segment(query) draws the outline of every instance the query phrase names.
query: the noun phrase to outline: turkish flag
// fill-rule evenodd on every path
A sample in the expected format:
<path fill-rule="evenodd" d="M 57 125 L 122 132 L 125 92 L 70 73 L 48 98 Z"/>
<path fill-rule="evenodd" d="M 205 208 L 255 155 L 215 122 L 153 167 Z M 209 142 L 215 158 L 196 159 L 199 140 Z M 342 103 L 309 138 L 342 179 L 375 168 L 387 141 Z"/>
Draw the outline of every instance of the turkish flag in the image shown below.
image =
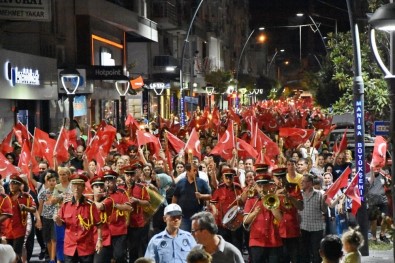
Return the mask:
<path fill-rule="evenodd" d="M 169 149 L 169 147 L 166 147 L 165 151 L 165 155 L 167 160 L 167 164 L 168 166 L 169 172 L 173 170 L 173 165 L 172 161 L 173 159 Z"/>
<path fill-rule="evenodd" d="M 255 130 L 254 135 L 255 133 L 254 144 L 254 148 L 259 150 L 264 148 L 266 149 L 265 154 L 266 155 L 270 158 L 276 158 L 274 157 L 281 153 L 280 152 L 278 145 L 274 142 L 264 133 L 259 129 L 257 123 L 255 126 Z"/>
<path fill-rule="evenodd" d="M 184 152 L 189 153 L 187 154 L 192 153 L 192 155 L 198 157 L 200 161 L 201 159 L 201 148 L 200 143 L 199 136 L 195 128 L 193 128 L 188 140 L 184 148 Z"/>
<path fill-rule="evenodd" d="M 12 145 L 12 138 L 14 134 L 14 130 L 11 130 L 8 134 L 2 141 L 0 145 L 0 152 L 4 154 L 11 152 L 13 152 L 14 149 Z"/>
<path fill-rule="evenodd" d="M 337 153 L 340 153 L 346 150 L 347 148 L 347 135 L 346 137 L 347 131 L 348 130 L 347 128 L 344 132 L 343 136 L 339 144 L 337 149 Z"/>
<path fill-rule="evenodd" d="M 347 167 L 336 181 L 330 186 L 326 192 L 327 198 L 328 198 L 327 201 L 329 204 L 333 198 L 340 189 L 343 188 L 347 187 L 348 183 L 348 177 L 351 173 L 351 169 L 348 165 Z"/>
<path fill-rule="evenodd" d="M 358 185 L 359 174 L 356 174 L 352 180 L 350 184 L 347 188 L 344 193 L 348 198 L 352 199 L 352 209 L 351 211 L 355 216 L 358 210 L 361 206 L 361 201 L 360 194 L 359 190 Z"/>
<path fill-rule="evenodd" d="M 168 143 L 172 144 L 171 145 L 177 153 L 181 151 L 181 150 L 185 148 L 185 143 L 182 141 L 177 137 L 171 133 L 170 132 L 166 132 Z"/>
<path fill-rule="evenodd" d="M 230 159 L 232 156 L 232 151 L 235 147 L 235 143 L 234 130 L 233 123 L 231 120 L 228 125 L 227 129 L 213 149 L 211 150 L 210 154 L 213 154 L 218 155 L 225 159 Z"/>
<path fill-rule="evenodd" d="M 69 144 L 68 146 L 72 145 L 74 149 L 76 149 L 78 145 L 77 142 L 77 129 L 74 129 L 70 130 L 64 129 L 65 134 L 66 132 L 66 136 L 68 139 L 68 144 Z M 89 131 L 88 134 L 90 133 Z"/>
<path fill-rule="evenodd" d="M 220 124 L 220 115 L 219 111 L 217 107 L 214 107 L 212 114 L 211 112 L 212 118 L 212 120 L 211 120 L 214 125 L 217 126 Z"/>
<path fill-rule="evenodd" d="M 241 121 L 239 116 L 234 112 L 232 108 L 231 107 L 228 111 L 228 118 L 233 121 L 239 125 Z"/>
<path fill-rule="evenodd" d="M 29 133 L 27 129 L 22 123 L 18 122 L 13 128 L 15 136 L 19 144 L 22 145 L 24 140 L 30 141 L 30 138 Z"/>
<path fill-rule="evenodd" d="M 19 157 L 18 167 L 21 169 L 21 173 L 26 174 L 29 178 L 30 176 L 30 168 L 32 164 L 32 160 L 31 153 L 29 146 L 27 142 L 25 142 L 22 147 L 20 156 Z"/>
<path fill-rule="evenodd" d="M 32 148 L 32 156 L 38 156 L 44 158 L 48 163 L 51 168 L 54 168 L 54 161 L 53 154 L 56 142 L 53 138 L 52 140 L 47 133 L 37 128 L 35 128 L 34 134 L 34 138 Z"/>
<path fill-rule="evenodd" d="M 134 118 L 131 114 L 128 114 L 127 119 L 125 121 L 125 126 L 129 127 L 130 125 L 131 127 L 132 128 L 136 130 L 139 129 L 139 124 Z"/>
<path fill-rule="evenodd" d="M 69 145 L 69 139 L 67 130 L 62 126 L 61 130 L 56 142 L 53 155 L 56 156 L 58 163 L 67 162 L 69 159 L 69 151 L 68 153 Z"/>
<path fill-rule="evenodd" d="M 161 146 L 158 138 L 154 135 L 148 132 L 143 131 L 141 130 L 137 130 L 136 132 L 137 142 L 139 147 L 146 144 L 152 143 L 154 154 L 155 154 L 158 159 L 159 157 L 159 152 L 161 148 Z"/>
<path fill-rule="evenodd" d="M 249 144 L 243 140 L 237 138 L 236 147 L 237 145 L 238 156 L 244 158 L 251 157 L 256 159 L 258 155 L 258 152 Z"/>
<path fill-rule="evenodd" d="M 95 157 L 98 151 L 101 151 L 102 156 L 106 156 L 109 152 L 116 135 L 116 128 L 110 125 L 108 125 L 104 123 L 102 123 L 99 128 L 96 134 L 92 139 L 91 142 L 86 149 L 85 154 L 87 156 L 88 160 L 89 161 L 96 158 Z"/>
<path fill-rule="evenodd" d="M 5 156 L 1 153 L 0 154 L 0 174 L 2 178 L 6 178 L 4 177 L 14 174 L 19 174 L 19 173 L 14 165 L 11 164 Z"/>
<path fill-rule="evenodd" d="M 381 168 L 385 166 L 386 160 L 387 143 L 383 136 L 376 136 L 375 139 L 373 154 L 371 163 L 371 167 L 379 167 Z"/>
<path fill-rule="evenodd" d="M 284 138 L 284 144 L 287 149 L 290 149 L 295 148 L 301 144 L 305 143 L 312 135 L 315 131 L 312 129 L 308 129 L 292 128 L 286 127 L 288 128 L 280 128 L 279 132 L 279 136 L 283 138 Z"/>

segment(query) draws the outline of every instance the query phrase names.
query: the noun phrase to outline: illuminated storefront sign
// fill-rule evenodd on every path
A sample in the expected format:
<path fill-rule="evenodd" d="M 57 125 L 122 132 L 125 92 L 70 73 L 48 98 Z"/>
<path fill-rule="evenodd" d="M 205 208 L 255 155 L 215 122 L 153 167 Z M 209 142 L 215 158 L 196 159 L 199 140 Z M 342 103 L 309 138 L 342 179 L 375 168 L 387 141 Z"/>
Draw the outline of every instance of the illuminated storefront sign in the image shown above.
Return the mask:
<path fill-rule="evenodd" d="M 5 63 L 5 74 L 6 78 L 10 83 L 11 86 L 15 86 L 17 84 L 22 84 L 26 85 L 39 86 L 40 84 L 40 75 L 38 70 L 37 69 L 25 68 L 18 68 L 18 66 L 13 66 L 12 62 L 9 62 Z"/>

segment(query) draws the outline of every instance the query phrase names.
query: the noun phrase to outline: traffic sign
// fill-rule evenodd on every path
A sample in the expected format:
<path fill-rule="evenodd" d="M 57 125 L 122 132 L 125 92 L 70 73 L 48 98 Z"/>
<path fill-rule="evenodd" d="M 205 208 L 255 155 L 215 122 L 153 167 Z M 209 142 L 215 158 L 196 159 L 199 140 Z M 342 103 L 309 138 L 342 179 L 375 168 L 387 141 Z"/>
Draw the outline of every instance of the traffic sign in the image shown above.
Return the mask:
<path fill-rule="evenodd" d="M 384 135 L 389 135 L 389 130 L 390 122 L 388 121 L 375 121 L 374 124 L 374 132 L 375 136 Z"/>

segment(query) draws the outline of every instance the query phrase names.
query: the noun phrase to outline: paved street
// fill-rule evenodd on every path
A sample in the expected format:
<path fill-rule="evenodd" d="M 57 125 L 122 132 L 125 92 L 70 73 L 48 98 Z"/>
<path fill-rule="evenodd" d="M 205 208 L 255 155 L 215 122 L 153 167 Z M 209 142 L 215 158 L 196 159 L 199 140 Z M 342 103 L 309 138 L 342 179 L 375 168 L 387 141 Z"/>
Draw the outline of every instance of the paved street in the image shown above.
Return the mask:
<path fill-rule="evenodd" d="M 362 263 L 394 263 L 395 261 L 393 257 L 393 251 L 392 249 L 390 250 L 373 250 L 375 251 L 370 250 L 370 255 L 362 258 Z M 44 260 L 40 260 L 38 259 L 38 255 L 40 251 L 38 243 L 36 241 L 35 246 L 35 248 L 33 254 L 33 256 L 30 262 L 35 263 L 44 262 Z M 247 262 L 247 256 L 245 256 L 246 263 Z"/>

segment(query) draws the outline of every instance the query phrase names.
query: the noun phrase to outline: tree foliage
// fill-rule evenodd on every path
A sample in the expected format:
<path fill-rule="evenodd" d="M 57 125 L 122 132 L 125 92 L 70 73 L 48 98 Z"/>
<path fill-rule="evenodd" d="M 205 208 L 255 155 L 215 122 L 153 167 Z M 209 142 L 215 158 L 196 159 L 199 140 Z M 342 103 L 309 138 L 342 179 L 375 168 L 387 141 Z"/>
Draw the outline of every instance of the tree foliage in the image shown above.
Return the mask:
<path fill-rule="evenodd" d="M 349 112 L 353 112 L 353 80 L 354 76 L 353 65 L 354 61 L 351 32 L 328 35 L 328 53 L 323 64 L 322 68 L 319 72 L 308 74 L 310 86 L 315 93 L 318 104 L 325 108 L 331 107 L 333 113 L 338 114 Z M 389 105 L 387 85 L 384 79 L 383 73 L 379 69 L 369 46 L 368 32 L 364 32 L 360 34 L 361 53 L 362 75 L 364 85 L 365 97 L 365 110 L 376 119 L 388 119 L 389 113 Z"/>
<path fill-rule="evenodd" d="M 208 83 L 215 87 L 215 93 L 224 94 L 226 91 L 230 81 L 231 81 L 232 77 L 232 73 L 229 71 L 224 71 L 220 69 L 213 71 L 206 73 L 205 78 L 206 83 Z M 219 100 L 219 96 L 214 97 L 217 101 Z"/>

